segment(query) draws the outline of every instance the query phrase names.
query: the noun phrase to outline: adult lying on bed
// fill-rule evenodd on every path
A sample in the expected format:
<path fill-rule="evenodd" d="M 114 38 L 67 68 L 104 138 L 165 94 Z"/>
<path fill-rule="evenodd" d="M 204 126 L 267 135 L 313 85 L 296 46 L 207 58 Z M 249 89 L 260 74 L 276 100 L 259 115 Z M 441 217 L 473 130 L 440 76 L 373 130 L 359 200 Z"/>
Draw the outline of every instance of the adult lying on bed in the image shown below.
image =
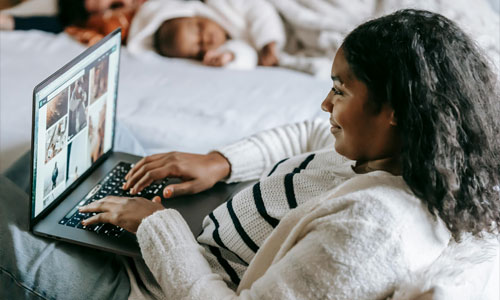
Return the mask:
<path fill-rule="evenodd" d="M 120 26 L 122 30 L 122 40 L 126 41 L 131 20 L 136 12 L 145 0 L 57 0 L 57 7 L 58 11 L 56 16 L 14 16 L 0 12 L 0 30 L 40 30 L 55 33 L 60 33 L 64 31 L 80 42 L 89 46 L 94 44 Z"/>
<path fill-rule="evenodd" d="M 184 299 L 383 299 L 395 293 L 395 299 L 410 299 L 429 288 L 428 297 L 435 291 L 444 299 L 479 299 L 483 287 L 454 284 L 461 280 L 420 276 L 432 268 L 452 268 L 451 272 L 430 273 L 445 277 L 465 271 L 465 264 L 438 264 L 448 260 L 440 256 L 464 236 L 484 237 L 476 240 L 466 239 L 466 247 L 491 240 L 492 252 L 498 251 L 500 143 L 496 137 L 499 131 L 496 97 L 496 78 L 484 57 L 471 40 L 453 23 L 444 17 L 425 11 L 405 10 L 362 24 L 348 35 L 335 57 L 332 69 L 333 87 L 320 106 L 330 114 L 330 122 L 304 122 L 267 131 L 205 155 L 182 153 L 156 154 L 143 159 L 128 173 L 125 187 L 135 193 L 154 179 L 172 176 L 184 178 L 184 182 L 166 188 L 163 195 L 167 198 L 208 189 L 221 179 L 230 182 L 261 178 L 258 183 L 236 195 L 207 216 L 197 241 L 178 212 L 164 207 L 155 199 L 109 197 L 82 208 L 82 212 L 101 212 L 86 220 L 87 224 L 109 222 L 136 233 L 144 261 L 127 262 L 93 250 L 34 237 L 19 229 L 21 221 L 9 210 L 1 208 L 2 259 L 1 274 L 6 274 L 12 284 L 1 290 L 8 295 L 42 295 L 48 298 L 96 299 L 153 298 Z M 471 263 L 488 253 L 485 247 L 470 257 Z M 20 192 L 14 200 L 28 200 Z"/>

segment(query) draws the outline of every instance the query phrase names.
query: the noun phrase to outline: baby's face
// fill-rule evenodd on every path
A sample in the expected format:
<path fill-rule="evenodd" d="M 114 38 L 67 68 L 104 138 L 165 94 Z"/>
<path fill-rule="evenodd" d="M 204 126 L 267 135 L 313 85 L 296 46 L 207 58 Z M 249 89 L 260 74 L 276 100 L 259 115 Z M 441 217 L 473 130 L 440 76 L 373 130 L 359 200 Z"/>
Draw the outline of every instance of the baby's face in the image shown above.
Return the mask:
<path fill-rule="evenodd" d="M 213 21 L 203 17 L 190 17 L 188 18 L 181 18 L 173 20 L 176 32 L 175 37 L 173 53 L 175 57 L 192 58 L 201 60 L 206 52 L 219 47 L 227 41 L 227 35 L 225 31 L 220 25 Z"/>

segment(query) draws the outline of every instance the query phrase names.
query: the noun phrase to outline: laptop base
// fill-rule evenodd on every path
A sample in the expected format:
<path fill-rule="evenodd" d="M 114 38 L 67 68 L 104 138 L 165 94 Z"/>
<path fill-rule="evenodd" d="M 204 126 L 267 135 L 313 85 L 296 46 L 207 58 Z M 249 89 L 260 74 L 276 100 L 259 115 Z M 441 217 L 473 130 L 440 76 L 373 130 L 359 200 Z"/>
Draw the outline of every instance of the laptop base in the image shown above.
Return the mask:
<path fill-rule="evenodd" d="M 86 196 L 91 189 L 103 178 L 120 162 L 136 163 L 141 157 L 125 153 L 118 152 L 114 152 L 60 204 L 50 213 L 36 224 L 32 229 L 35 234 L 106 251 L 128 256 L 140 256 L 140 250 L 135 235 L 131 233 L 126 232 L 119 237 L 111 237 L 86 230 L 68 226 L 62 225 L 58 223 L 65 214 Z M 178 210 L 184 218 L 195 236 L 201 232 L 203 218 L 221 204 L 227 200 L 238 191 L 251 184 L 251 182 L 231 184 L 218 183 L 211 189 L 198 194 L 178 197 L 171 199 L 163 199 L 162 204 L 167 208 L 172 208 Z"/>

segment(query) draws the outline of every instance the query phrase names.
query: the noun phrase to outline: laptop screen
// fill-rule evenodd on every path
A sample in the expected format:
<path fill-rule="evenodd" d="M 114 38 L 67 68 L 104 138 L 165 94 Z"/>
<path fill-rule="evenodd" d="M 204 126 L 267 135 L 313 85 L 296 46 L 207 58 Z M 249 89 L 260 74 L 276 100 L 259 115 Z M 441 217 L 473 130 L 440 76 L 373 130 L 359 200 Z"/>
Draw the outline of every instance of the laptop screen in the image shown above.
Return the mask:
<path fill-rule="evenodd" d="M 41 88 L 36 88 L 34 94 L 33 159 L 32 203 L 31 217 L 35 218 L 51 204 L 81 176 L 106 153 L 112 149 L 113 142 L 115 110 L 117 93 L 120 49 L 120 33 L 116 31 L 107 38 L 78 57 L 41 84 Z"/>

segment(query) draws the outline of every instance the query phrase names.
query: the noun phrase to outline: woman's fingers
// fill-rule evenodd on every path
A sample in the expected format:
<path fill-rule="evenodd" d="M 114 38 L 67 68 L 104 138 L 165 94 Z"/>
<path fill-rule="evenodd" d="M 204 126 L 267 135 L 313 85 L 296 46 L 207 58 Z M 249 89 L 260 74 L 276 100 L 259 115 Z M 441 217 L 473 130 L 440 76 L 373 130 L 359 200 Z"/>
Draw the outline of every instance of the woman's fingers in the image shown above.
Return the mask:
<path fill-rule="evenodd" d="M 200 181 L 198 180 L 189 180 L 191 181 L 186 181 L 181 183 L 175 184 L 171 184 L 164 188 L 163 193 L 164 198 L 169 198 L 190 194 L 194 194 L 202 191 L 210 187 L 203 187 Z"/>
<path fill-rule="evenodd" d="M 102 212 L 103 213 L 99 213 L 91 217 L 81 221 L 82 225 L 86 226 L 98 223 L 109 223 L 113 224 L 113 223 L 110 216 L 111 216 L 111 214 Z"/>
<path fill-rule="evenodd" d="M 167 173 L 161 168 L 156 168 L 146 172 L 133 186 L 130 191 L 130 194 L 134 195 L 142 190 L 149 185 L 154 181 L 158 179 L 165 178 Z"/>
<path fill-rule="evenodd" d="M 96 201 L 84 206 L 79 207 L 79 211 L 82 212 L 86 213 L 89 212 L 102 212 L 107 210 L 108 209 L 107 205 L 110 198 L 111 197 L 107 197 L 100 200 Z"/>
<path fill-rule="evenodd" d="M 141 159 L 136 163 L 134 165 L 129 171 L 125 177 L 126 181 L 127 180 L 135 174 L 141 167 L 147 163 L 152 161 L 155 160 L 154 155 L 150 156 L 147 156 Z"/>
<path fill-rule="evenodd" d="M 97 223 L 108 223 L 119 226 L 130 232 L 135 233 L 142 220 L 155 212 L 164 208 L 161 204 L 161 199 L 155 197 L 154 202 L 144 198 L 134 197 L 135 198 L 116 197 L 111 196 L 92 203 L 86 206 L 79 208 L 79 212 L 88 213 L 98 212 L 99 213 L 82 221 L 82 225 L 89 225 Z"/>
<path fill-rule="evenodd" d="M 136 186 L 138 182 L 150 172 L 162 167 L 164 164 L 164 162 L 160 160 L 156 160 L 151 162 L 143 164 L 129 177 L 123 187 L 125 190 Z M 157 179 L 160 179 L 161 177 L 159 178 L 152 179 L 151 182 Z M 138 192 L 143 189 L 141 189 L 134 192 Z"/>
<path fill-rule="evenodd" d="M 80 207 L 79 211 L 83 213 L 90 213 L 97 212 L 98 214 L 89 218 L 82 220 L 82 224 L 86 226 L 97 223 L 112 223 L 110 218 L 111 214 L 108 212 L 111 210 L 111 206 L 114 201 L 112 197 L 107 197 L 97 201 L 96 201 L 88 205 Z"/>

